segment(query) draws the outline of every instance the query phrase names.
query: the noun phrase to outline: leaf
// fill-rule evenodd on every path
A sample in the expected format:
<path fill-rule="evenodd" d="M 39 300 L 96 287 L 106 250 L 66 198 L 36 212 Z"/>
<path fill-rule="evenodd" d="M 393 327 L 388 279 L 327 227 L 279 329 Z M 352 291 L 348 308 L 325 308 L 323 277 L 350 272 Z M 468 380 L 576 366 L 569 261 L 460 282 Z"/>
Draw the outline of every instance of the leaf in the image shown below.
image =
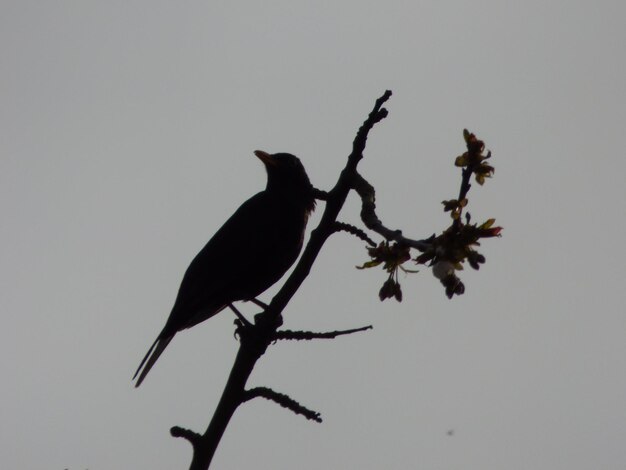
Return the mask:
<path fill-rule="evenodd" d="M 379 265 L 383 262 L 380 260 L 373 260 L 366 262 L 361 266 L 354 266 L 358 269 L 365 269 L 374 267 Z"/>
<path fill-rule="evenodd" d="M 491 218 L 489 219 L 479 226 L 479 229 L 487 229 L 491 227 L 495 222 L 495 218 Z"/>
<path fill-rule="evenodd" d="M 422 254 L 417 257 L 416 256 L 415 262 L 418 264 L 424 264 L 432 259 L 436 255 L 432 252 L 428 252 Z"/>

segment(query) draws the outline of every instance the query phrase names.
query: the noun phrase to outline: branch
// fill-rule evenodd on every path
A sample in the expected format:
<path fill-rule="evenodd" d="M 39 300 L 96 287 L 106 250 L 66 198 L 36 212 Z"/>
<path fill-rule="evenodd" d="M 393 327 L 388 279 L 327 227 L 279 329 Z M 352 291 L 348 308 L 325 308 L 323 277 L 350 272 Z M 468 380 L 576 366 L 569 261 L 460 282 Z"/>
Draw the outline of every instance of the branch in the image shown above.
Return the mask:
<path fill-rule="evenodd" d="M 352 188 L 351 182 L 356 171 L 357 165 L 362 158 L 369 132 L 374 126 L 388 115 L 387 110 L 381 106 L 391 97 L 392 92 L 388 90 L 377 100 L 373 109 L 358 131 L 353 143 L 353 148 L 346 165 L 342 171 L 336 184 L 328 193 L 324 212 L 321 220 L 316 229 L 312 230 L 310 239 L 299 261 L 294 270 L 280 290 L 274 297 L 268 308 L 262 315 L 277 316 L 281 313 L 310 272 L 312 266 L 325 242 L 334 231 L 334 226 L 338 215 L 344 204 L 348 194 Z"/>
<path fill-rule="evenodd" d="M 325 208 L 318 226 L 314 229 L 298 263 L 285 283 L 263 312 L 255 316 L 255 324 L 240 330 L 240 347 L 228 380 L 209 426 L 193 448 L 193 454 L 190 470 L 204 470 L 208 469 L 225 430 L 236 409 L 248 396 L 244 387 L 258 359 L 263 355 L 265 348 L 275 340 L 277 328 L 281 325 L 281 313 L 308 275 L 321 249 L 328 238 L 334 233 L 338 214 L 343 207 L 348 194 L 352 188 L 352 181 L 359 161 L 363 158 L 363 153 L 369 132 L 374 125 L 386 117 L 389 112 L 381 106 L 391 97 L 391 91 L 386 91 L 376 102 L 373 109 L 358 131 L 354 140 L 351 154 L 334 187 L 328 192 L 314 190 L 315 197 L 326 201 Z M 183 433 L 182 437 L 191 437 L 191 433 Z"/>
<path fill-rule="evenodd" d="M 352 187 L 359 195 L 362 201 L 361 218 L 367 228 L 376 232 L 389 241 L 394 241 L 403 245 L 415 248 L 421 251 L 427 250 L 431 245 L 427 240 L 415 240 L 404 237 L 401 230 L 393 230 L 385 227 L 375 212 L 376 207 L 375 200 L 375 188 L 357 172 L 355 172 L 352 181 Z"/>
<path fill-rule="evenodd" d="M 327 201 L 329 196 L 328 192 L 326 191 L 321 190 L 317 188 L 313 188 L 312 193 L 313 191 L 313 197 L 318 200 Z"/>
<path fill-rule="evenodd" d="M 259 397 L 272 401 L 284 408 L 288 409 L 296 414 L 299 414 L 310 420 L 312 420 L 321 423 L 322 421 L 320 413 L 309 409 L 305 407 L 287 395 L 275 391 L 269 388 L 263 387 L 255 387 L 255 388 L 245 391 L 242 399 L 242 403 L 253 399 Z"/>
<path fill-rule="evenodd" d="M 348 161 L 347 170 L 355 172 L 359 161 L 363 158 L 363 154 L 366 144 L 368 135 L 373 126 L 388 116 L 388 110 L 382 107 L 385 102 L 390 98 L 392 94 L 391 90 L 386 90 L 382 96 L 376 100 L 375 105 L 368 117 L 358 131 L 353 143 L 353 149 Z"/>
<path fill-rule="evenodd" d="M 373 329 L 372 324 L 367 326 L 353 329 L 328 332 L 293 331 L 289 330 L 282 330 L 275 333 L 275 340 L 299 340 L 326 339 L 333 339 L 340 336 Z"/>
<path fill-rule="evenodd" d="M 369 244 L 369 245 L 374 247 L 378 245 L 373 241 L 364 231 L 353 225 L 345 223 L 339 222 L 335 222 L 335 230 L 336 232 L 340 231 L 344 231 L 348 233 L 353 235 Z"/>

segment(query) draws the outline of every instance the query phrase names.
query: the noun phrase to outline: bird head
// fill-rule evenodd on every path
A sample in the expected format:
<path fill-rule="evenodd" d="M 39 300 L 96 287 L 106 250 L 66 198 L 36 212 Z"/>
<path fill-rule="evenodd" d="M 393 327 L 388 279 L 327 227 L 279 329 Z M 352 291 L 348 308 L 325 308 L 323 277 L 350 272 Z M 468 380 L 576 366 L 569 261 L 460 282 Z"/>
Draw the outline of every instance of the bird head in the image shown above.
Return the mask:
<path fill-rule="evenodd" d="M 271 154 L 257 149 L 254 153 L 264 164 L 267 171 L 268 178 L 266 191 L 271 192 L 294 202 L 303 204 L 308 211 L 314 210 L 315 202 L 312 191 L 313 188 L 301 162 L 296 156 L 288 153 L 281 153 Z"/>

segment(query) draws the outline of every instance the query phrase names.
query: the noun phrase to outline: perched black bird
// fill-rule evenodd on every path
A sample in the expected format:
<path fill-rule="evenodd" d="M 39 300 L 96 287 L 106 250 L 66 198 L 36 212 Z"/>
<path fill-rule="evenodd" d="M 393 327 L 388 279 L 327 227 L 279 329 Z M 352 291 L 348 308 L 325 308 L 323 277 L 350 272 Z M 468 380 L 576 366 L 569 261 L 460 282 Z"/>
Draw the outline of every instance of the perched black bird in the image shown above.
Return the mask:
<path fill-rule="evenodd" d="M 302 164 L 297 157 L 286 153 L 269 154 L 258 150 L 254 154 L 265 164 L 268 176 L 266 189 L 247 200 L 225 223 L 192 261 L 183 278 L 174 306 L 164 327 L 142 361 L 132 380 L 139 376 L 135 386 L 140 385 L 154 364 L 177 332 L 191 327 L 211 317 L 235 301 L 253 299 L 279 280 L 297 258 L 303 245 L 304 232 L 308 218 L 315 206 L 312 186 Z"/>

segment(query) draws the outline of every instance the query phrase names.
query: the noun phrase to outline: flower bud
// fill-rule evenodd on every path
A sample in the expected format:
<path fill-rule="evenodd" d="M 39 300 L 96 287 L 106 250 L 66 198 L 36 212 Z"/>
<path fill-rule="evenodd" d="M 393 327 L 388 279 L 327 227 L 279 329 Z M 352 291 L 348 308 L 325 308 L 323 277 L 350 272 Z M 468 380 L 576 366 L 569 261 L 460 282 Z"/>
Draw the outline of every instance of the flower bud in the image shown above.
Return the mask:
<path fill-rule="evenodd" d="M 445 261 L 440 261 L 433 265 L 432 269 L 433 275 L 437 278 L 441 280 L 452 274 L 454 271 L 454 264 L 449 261 L 443 260 Z"/>

